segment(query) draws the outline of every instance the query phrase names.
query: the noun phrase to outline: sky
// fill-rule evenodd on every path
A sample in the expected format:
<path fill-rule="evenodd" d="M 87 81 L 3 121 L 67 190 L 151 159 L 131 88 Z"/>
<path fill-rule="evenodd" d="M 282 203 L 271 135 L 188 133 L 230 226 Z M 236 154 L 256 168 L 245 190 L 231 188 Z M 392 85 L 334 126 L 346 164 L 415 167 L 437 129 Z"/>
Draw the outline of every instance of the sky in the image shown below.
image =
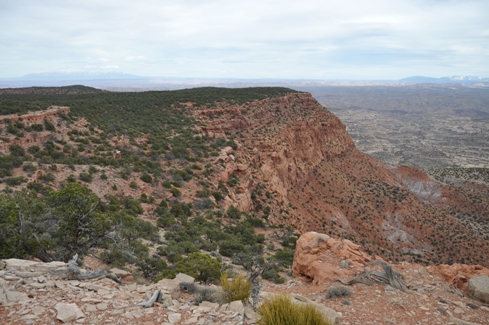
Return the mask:
<path fill-rule="evenodd" d="M 436 77 L 459 75 L 489 77 L 489 0 L 443 0 L 300 0 L 249 0 L 243 1 L 213 0 L 0 0 L 0 78 L 18 77 L 32 73 L 57 72 L 116 72 L 146 76 L 201 78 L 249 78 L 343 80 L 393 80 L 416 75 Z"/>

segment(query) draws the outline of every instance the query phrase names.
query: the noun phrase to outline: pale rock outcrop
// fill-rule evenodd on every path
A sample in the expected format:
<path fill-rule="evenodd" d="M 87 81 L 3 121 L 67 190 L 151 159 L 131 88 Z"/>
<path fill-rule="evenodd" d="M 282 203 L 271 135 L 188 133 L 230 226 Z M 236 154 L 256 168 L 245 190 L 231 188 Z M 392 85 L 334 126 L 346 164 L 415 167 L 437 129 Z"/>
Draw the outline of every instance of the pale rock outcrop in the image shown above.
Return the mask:
<path fill-rule="evenodd" d="M 489 303 L 489 277 L 487 276 L 478 276 L 471 278 L 468 282 L 467 291 L 467 295 L 468 295 L 481 301 L 485 303 Z"/>
<path fill-rule="evenodd" d="M 327 235 L 314 232 L 309 232 L 304 234 L 297 240 L 292 271 L 294 276 L 305 276 L 311 278 L 314 284 L 318 284 L 334 280 L 340 277 L 344 277 L 346 274 L 345 270 L 340 268 L 340 264 L 342 260 L 350 260 L 353 267 L 363 265 L 373 258 L 361 250 L 359 245 L 357 245 L 348 240 L 335 239 Z"/>

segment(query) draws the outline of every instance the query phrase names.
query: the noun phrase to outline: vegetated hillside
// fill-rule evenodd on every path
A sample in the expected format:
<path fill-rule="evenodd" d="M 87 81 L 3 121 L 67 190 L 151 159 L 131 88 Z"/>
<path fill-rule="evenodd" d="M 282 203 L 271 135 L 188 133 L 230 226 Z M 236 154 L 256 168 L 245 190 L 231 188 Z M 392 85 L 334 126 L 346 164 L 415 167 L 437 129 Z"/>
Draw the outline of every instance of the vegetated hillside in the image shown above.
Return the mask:
<path fill-rule="evenodd" d="M 61 256 L 65 261 L 77 251 L 94 255 L 113 265 L 136 264 L 145 276 L 152 278 L 174 274 L 182 266 L 187 254 L 203 250 L 250 268 L 253 256 L 264 256 L 277 264 L 261 276 L 279 282 L 283 281 L 279 271 L 290 266 L 297 232 L 315 230 L 350 239 L 362 244 L 369 252 L 394 260 L 404 259 L 439 263 L 461 261 L 486 265 L 489 240 L 485 231 L 476 230 L 488 223 L 486 215 L 475 209 L 482 207 L 466 203 L 461 195 L 456 196 L 459 187 L 447 188 L 415 170 L 391 169 L 358 151 L 340 120 L 314 100 L 310 95 L 283 88 L 254 88 L 236 89 L 201 88 L 166 92 L 120 93 L 0 95 L 1 112 L 18 114 L 55 105 L 70 107 L 71 112 L 35 121 L 25 116 L 20 120 L 6 119 L 0 127 L 5 153 L 0 159 L 5 202 L 4 219 L 30 226 L 20 236 L 16 228 L 9 228 L 18 248 L 13 252 L 6 250 L 13 241 L 7 237 L 0 238 L 0 254 L 34 255 L 47 260 Z M 99 234 L 96 241 L 86 232 L 79 233 L 51 216 L 60 216 L 75 203 L 76 193 L 93 203 L 91 224 Z M 465 213 L 475 213 L 474 221 L 469 225 L 460 221 L 463 217 L 451 214 L 452 208 L 463 204 Z M 18 219 L 15 206 L 23 208 L 23 220 Z M 67 246 L 67 236 L 78 240 Z M 21 139 L 40 139 L 39 134 L 48 134 L 42 141 Z M 70 183 L 82 183 L 80 188 Z M 15 192 L 26 187 L 27 192 Z M 471 249 L 464 248 L 471 242 Z"/>
<path fill-rule="evenodd" d="M 235 90 L 208 88 L 173 92 L 123 93 L 105 93 L 78 95 L 0 95 L 0 103 L 5 112 L 16 114 L 7 116 L 0 123 L 3 154 L 0 158 L 0 166 L 3 207 L 1 220 L 0 257 L 36 256 L 44 260 L 59 259 L 66 260 L 76 252 L 95 256 L 112 265 L 135 264 L 144 276 L 153 278 L 164 272 L 176 272 L 178 262 L 186 255 L 201 249 L 230 257 L 247 250 L 251 256 L 260 256 L 263 252 L 264 235 L 255 234 L 254 228 L 264 226 L 263 222 L 235 208 L 221 209 L 219 205 L 226 195 L 228 185 L 221 182 L 211 183 L 208 177 L 214 173 L 215 160 L 226 152 L 237 148 L 237 144 L 231 139 L 205 137 L 197 129 L 199 121 L 192 116 L 191 109 L 197 106 L 213 106 L 215 102 L 241 103 L 285 95 L 294 91 L 281 88 L 267 88 Z M 71 226 L 60 224 L 57 211 L 69 211 L 70 206 L 83 206 L 86 199 L 89 210 L 74 212 Z M 70 106 L 70 113 L 53 108 L 49 111 L 24 114 L 27 110 L 50 107 L 54 102 Z M 94 218 L 87 219 L 91 227 L 77 226 L 76 220 L 87 213 Z M 280 281 L 278 265 L 268 273 L 268 278 Z M 293 251 L 279 252 L 289 266 Z M 292 231 L 278 231 L 287 240 L 291 237 Z M 99 231 L 95 241 L 87 229 Z M 73 187 L 72 183 L 80 183 L 82 187 Z M 68 238 L 76 239 L 67 246 Z M 283 247 L 290 248 L 288 241 Z"/>
<path fill-rule="evenodd" d="M 84 94 L 88 94 L 105 92 L 106 91 L 94 88 L 81 85 L 72 85 L 74 86 L 56 87 L 38 87 L 16 88 L 8 88 L 0 89 L 0 94 L 3 95 L 9 94 L 24 95 L 65 95 Z"/>

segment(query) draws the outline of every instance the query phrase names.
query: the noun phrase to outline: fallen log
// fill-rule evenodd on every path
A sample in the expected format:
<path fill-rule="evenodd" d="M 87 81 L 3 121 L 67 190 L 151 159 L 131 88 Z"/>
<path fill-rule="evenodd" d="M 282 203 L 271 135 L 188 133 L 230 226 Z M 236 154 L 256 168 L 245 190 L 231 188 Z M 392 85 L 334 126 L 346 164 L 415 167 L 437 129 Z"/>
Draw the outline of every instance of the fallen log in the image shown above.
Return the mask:
<path fill-rule="evenodd" d="M 368 263 L 364 266 L 367 267 L 373 265 L 379 265 L 383 270 L 383 272 L 379 272 L 375 270 L 368 271 L 366 270 L 359 275 L 348 281 L 341 278 L 334 280 L 346 285 L 351 285 L 355 283 L 362 283 L 368 285 L 372 285 L 376 283 L 379 283 L 391 286 L 402 291 L 406 291 L 407 287 L 401 280 L 401 274 L 397 273 L 391 266 L 383 262 L 374 260 L 374 261 Z"/>
<path fill-rule="evenodd" d="M 71 280 L 86 280 L 104 277 L 108 278 L 120 284 L 121 284 L 121 280 L 114 275 L 104 270 L 97 270 L 89 272 L 84 272 L 82 273 L 78 266 L 76 262 L 78 258 L 78 254 L 75 254 L 72 259 L 68 263 L 68 269 L 61 271 L 51 271 L 51 274 L 56 274 L 64 278 Z"/>
<path fill-rule="evenodd" d="M 153 305 L 157 300 L 159 296 L 161 291 L 159 290 L 160 289 L 156 290 L 152 296 L 148 301 L 137 304 L 137 306 L 141 306 L 145 308 L 149 308 L 153 306 Z"/>

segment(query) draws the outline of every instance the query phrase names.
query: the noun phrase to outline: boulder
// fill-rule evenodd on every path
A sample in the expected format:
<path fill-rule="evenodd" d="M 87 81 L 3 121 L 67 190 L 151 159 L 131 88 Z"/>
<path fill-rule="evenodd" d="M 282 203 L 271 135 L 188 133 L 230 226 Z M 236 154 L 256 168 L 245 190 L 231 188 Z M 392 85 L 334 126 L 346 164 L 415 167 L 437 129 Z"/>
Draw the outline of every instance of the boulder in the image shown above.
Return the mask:
<path fill-rule="evenodd" d="M 371 256 L 361 250 L 359 245 L 357 245 L 348 240 L 335 239 L 327 235 L 314 232 L 309 232 L 302 235 L 297 241 L 292 270 L 294 276 L 305 276 L 312 279 L 314 284 L 318 284 L 337 279 L 337 278 L 346 276 L 346 270 L 339 268 L 341 261 L 345 260 L 349 260 L 353 266 L 361 266 L 372 260 Z"/>
<path fill-rule="evenodd" d="M 195 279 L 195 278 L 186 274 L 180 273 L 178 273 L 175 278 L 174 280 L 178 283 L 194 283 Z"/>
<path fill-rule="evenodd" d="M 471 278 L 468 282 L 467 291 L 467 295 L 479 300 L 485 303 L 489 303 L 489 277 L 487 276 L 478 276 Z"/>
<path fill-rule="evenodd" d="M 57 311 L 57 316 L 56 316 L 61 322 L 66 323 L 84 317 L 83 313 L 78 306 L 74 303 L 69 304 L 67 303 L 59 303 L 54 307 Z"/>

